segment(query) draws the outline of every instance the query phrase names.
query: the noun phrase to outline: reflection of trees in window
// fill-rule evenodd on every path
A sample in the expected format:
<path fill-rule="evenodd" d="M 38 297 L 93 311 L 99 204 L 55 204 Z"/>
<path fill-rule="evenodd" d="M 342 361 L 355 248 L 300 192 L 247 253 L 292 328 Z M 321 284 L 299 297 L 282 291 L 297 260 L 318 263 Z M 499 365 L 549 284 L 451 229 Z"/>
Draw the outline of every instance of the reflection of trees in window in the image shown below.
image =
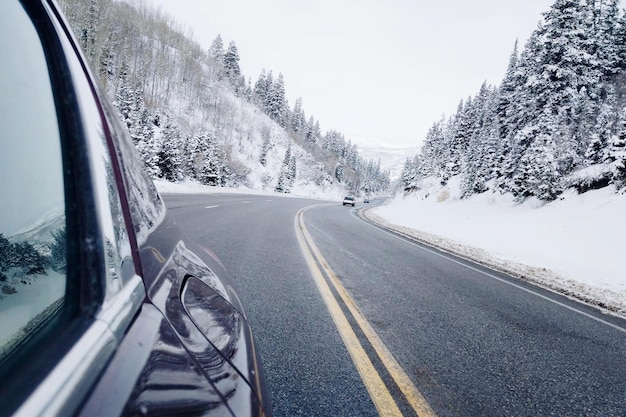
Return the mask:
<path fill-rule="evenodd" d="M 115 238 L 117 245 L 116 246 L 105 237 L 107 256 L 111 253 L 116 252 L 116 262 L 119 261 L 120 257 L 130 256 L 129 237 L 125 226 L 125 222 L 121 205 L 119 198 L 119 194 L 115 177 L 111 163 L 105 159 L 106 176 L 111 213 L 113 223 Z M 114 266 L 119 268 L 119 262 Z M 117 246 L 117 252 L 115 249 Z"/>
<path fill-rule="evenodd" d="M 9 268 L 23 268 L 26 274 L 45 274 L 44 268 L 47 264 L 46 259 L 35 249 L 33 245 L 27 242 L 16 243 L 12 243 L 0 233 L 0 270 L 5 271 Z"/>
<path fill-rule="evenodd" d="M 65 272 L 66 268 L 67 250 L 67 246 L 66 229 L 64 228 L 55 232 L 51 232 L 53 237 L 53 241 L 50 247 L 50 261 L 52 268 L 58 272 Z"/>
<path fill-rule="evenodd" d="M 12 242 L 0 233 L 0 283 L 0 294 L 7 295 L 15 294 L 17 290 L 13 284 L 19 283 L 26 284 L 30 284 L 35 275 L 47 275 L 46 269 L 51 269 L 61 273 L 65 273 L 66 263 L 66 234 L 65 227 L 52 233 L 53 238 L 52 242 L 49 246 L 49 255 L 42 254 L 31 242 Z"/>
<path fill-rule="evenodd" d="M 14 243 L 14 266 L 17 267 L 21 267 L 24 273 L 28 275 L 40 274 L 45 275 L 45 267 L 47 264 L 47 260 L 35 249 L 33 245 L 27 242 Z"/>
<path fill-rule="evenodd" d="M 105 237 L 105 246 L 106 260 L 107 268 L 110 279 L 115 280 L 119 278 L 118 271 L 121 265 L 121 260 L 117 249 L 113 242 L 109 239 Z"/>

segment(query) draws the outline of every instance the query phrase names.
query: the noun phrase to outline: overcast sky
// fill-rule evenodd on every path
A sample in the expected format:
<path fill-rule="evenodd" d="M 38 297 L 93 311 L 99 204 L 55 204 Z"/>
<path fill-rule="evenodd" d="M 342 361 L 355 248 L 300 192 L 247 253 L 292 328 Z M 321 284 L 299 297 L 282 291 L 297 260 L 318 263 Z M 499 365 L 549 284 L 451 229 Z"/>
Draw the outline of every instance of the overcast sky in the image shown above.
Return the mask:
<path fill-rule="evenodd" d="M 194 39 L 207 49 L 219 33 L 226 47 L 233 40 L 239 51 L 241 72 L 254 83 L 263 69 L 283 74 L 289 103 L 292 108 L 296 98 L 301 96 L 307 117 L 313 115 L 320 123 L 323 132 L 335 128 L 359 146 L 378 145 L 396 147 L 417 146 L 435 121 L 454 112 L 460 100 L 476 93 L 484 81 L 497 86 L 502 80 L 515 40 L 519 39 L 521 49 L 541 18 L 541 14 L 549 9 L 554 0 L 483 0 L 479 1 L 449 0 L 319 0 L 304 2 L 281 0 L 151 0 L 192 32 Z"/>

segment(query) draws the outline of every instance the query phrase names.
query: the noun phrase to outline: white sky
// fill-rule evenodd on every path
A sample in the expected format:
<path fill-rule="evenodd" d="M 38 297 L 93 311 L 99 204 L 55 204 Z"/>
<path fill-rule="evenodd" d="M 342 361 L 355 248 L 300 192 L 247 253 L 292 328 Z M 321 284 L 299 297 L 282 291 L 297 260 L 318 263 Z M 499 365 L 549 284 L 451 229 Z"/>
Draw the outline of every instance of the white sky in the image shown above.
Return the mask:
<path fill-rule="evenodd" d="M 307 117 L 313 115 L 320 123 L 323 133 L 332 128 L 342 132 L 346 138 L 361 146 L 387 146 L 396 147 L 417 146 L 435 121 L 455 111 L 459 101 L 477 93 L 483 81 L 496 85 L 502 80 L 515 40 L 519 38 L 521 49 L 541 18 L 541 13 L 547 11 L 555 0 L 483 0 L 479 1 L 445 0 L 317 0 L 306 2 L 282 0 L 151 0 L 193 33 L 193 38 L 207 49 L 219 33 L 226 47 L 231 40 L 238 46 L 242 73 L 254 83 L 263 69 L 284 74 L 288 102 L 292 108 L 296 98 L 301 96 Z"/>

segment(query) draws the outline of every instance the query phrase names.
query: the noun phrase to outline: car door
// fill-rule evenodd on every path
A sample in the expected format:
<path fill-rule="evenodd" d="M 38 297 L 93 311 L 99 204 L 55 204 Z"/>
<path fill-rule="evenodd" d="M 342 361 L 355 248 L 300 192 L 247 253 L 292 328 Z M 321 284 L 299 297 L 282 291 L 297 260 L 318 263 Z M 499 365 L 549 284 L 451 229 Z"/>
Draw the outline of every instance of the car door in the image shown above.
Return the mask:
<path fill-rule="evenodd" d="M 7 0 L 0 15 L 0 72 L 2 137 L 0 163 L 7 172 L 0 188 L 0 316 L 4 322 L 0 338 L 0 380 L 10 383 L 0 384 L 0 415 L 224 415 L 268 415 L 262 400 L 264 389 L 249 327 L 234 291 L 206 265 L 216 261 L 193 249 L 167 217 L 162 201 L 143 173 L 108 104 L 104 100 L 53 2 Z"/>
<path fill-rule="evenodd" d="M 3 167 L 3 180 L 0 186 L 0 230 L 3 249 L 0 253 L 2 292 L 0 307 L 3 329 L 0 343 L 0 396 L 3 400 L 0 415 L 69 415 L 75 412 L 105 368 L 145 297 L 145 287 L 137 272 L 137 260 L 133 256 L 113 169 L 101 126 L 92 122 L 98 115 L 84 112 L 66 57 L 66 47 L 55 26 L 51 7 L 41 2 L 6 0 L 0 15 L 0 115 L 1 137 L 0 163 Z"/>

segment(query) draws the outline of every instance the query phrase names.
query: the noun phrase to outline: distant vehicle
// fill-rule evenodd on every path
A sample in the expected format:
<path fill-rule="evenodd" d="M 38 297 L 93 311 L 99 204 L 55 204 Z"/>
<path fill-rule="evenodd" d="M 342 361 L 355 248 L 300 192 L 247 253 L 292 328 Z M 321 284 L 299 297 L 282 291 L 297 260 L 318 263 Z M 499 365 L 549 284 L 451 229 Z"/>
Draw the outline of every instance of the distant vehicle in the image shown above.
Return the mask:
<path fill-rule="evenodd" d="M 364 198 L 364 203 L 368 204 L 370 203 L 370 199 L 367 197 Z"/>
<path fill-rule="evenodd" d="M 356 202 L 355 197 L 351 196 L 345 196 L 343 200 L 343 205 L 351 205 L 354 207 Z"/>
<path fill-rule="evenodd" d="M 169 215 L 119 119 L 94 78 L 54 0 L 3 0 L 0 16 L 0 92 L 0 137 L 0 166 L 4 175 L 0 187 L 0 332 L 0 416 L 232 416 L 267 417 L 272 413 L 260 361 L 244 311 L 222 264 L 212 252 L 185 237 Z"/>

